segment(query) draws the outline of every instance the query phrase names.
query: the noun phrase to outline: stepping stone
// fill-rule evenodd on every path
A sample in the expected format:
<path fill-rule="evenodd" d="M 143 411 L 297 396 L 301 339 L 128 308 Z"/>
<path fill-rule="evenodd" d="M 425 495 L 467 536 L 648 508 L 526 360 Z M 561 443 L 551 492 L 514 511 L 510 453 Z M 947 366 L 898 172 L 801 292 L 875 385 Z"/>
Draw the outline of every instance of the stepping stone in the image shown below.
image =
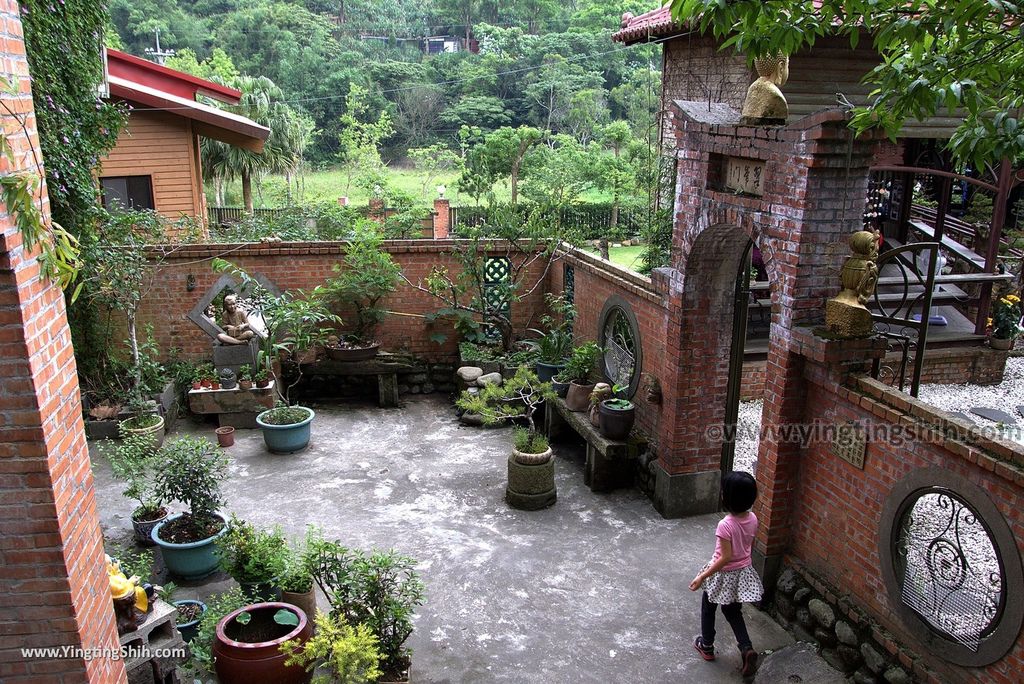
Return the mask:
<path fill-rule="evenodd" d="M 970 409 L 971 413 L 992 421 L 1011 425 L 1016 424 L 1017 420 L 1014 416 L 1001 410 L 984 407 L 975 407 Z"/>
<path fill-rule="evenodd" d="M 811 644 L 799 642 L 764 657 L 754 680 L 754 684 L 775 684 L 791 682 L 800 682 L 804 684 L 845 684 L 847 680 L 843 674 L 829 665 L 815 650 Z"/>

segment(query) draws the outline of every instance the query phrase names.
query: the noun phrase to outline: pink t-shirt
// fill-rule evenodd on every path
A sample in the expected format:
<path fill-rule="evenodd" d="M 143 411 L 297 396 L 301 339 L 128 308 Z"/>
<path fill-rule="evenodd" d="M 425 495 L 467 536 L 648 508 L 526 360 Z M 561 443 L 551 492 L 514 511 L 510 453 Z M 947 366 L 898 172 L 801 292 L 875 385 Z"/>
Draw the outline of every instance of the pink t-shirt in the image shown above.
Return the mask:
<path fill-rule="evenodd" d="M 758 525 L 758 520 L 753 512 L 748 512 L 744 515 L 738 516 L 729 514 L 719 522 L 716 531 L 716 547 L 712 560 L 712 564 L 721 556 L 721 539 L 726 539 L 731 543 L 732 555 L 732 560 L 720 569 L 722 573 L 741 569 L 752 564 L 751 557 L 752 546 Z"/>

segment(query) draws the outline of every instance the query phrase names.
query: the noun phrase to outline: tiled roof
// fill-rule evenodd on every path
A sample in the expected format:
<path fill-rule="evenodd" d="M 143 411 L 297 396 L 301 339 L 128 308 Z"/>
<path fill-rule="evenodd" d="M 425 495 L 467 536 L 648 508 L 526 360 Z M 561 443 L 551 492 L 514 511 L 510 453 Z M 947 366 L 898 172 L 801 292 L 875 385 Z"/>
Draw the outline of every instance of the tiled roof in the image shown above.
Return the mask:
<path fill-rule="evenodd" d="M 682 26 L 672 19 L 670 11 L 670 4 L 664 6 L 636 16 L 629 13 L 624 14 L 622 20 L 622 29 L 612 35 L 612 41 L 631 43 L 647 38 L 666 35 L 679 30 Z"/>

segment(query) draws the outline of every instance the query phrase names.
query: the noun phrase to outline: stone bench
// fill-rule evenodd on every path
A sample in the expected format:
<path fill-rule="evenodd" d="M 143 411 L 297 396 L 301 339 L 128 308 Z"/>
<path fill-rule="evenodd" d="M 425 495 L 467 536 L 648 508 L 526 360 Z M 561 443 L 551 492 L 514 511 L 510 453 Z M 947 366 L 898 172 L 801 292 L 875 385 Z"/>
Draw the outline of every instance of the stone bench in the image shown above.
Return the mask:
<path fill-rule="evenodd" d="M 239 388 L 214 390 L 210 389 L 189 390 L 188 395 L 189 408 L 194 414 L 217 415 L 219 427 L 229 426 L 237 428 L 257 428 L 256 416 L 263 411 L 273 408 L 275 404 L 274 381 L 266 388 L 255 388 L 244 390 Z"/>
<path fill-rule="evenodd" d="M 646 448 L 646 441 L 631 435 L 627 441 L 610 440 L 602 435 L 596 427 L 591 424 L 588 412 L 574 412 L 568 409 L 562 397 L 546 402 L 545 415 L 546 432 L 549 439 L 557 438 L 569 427 L 586 441 L 586 462 L 584 476 L 584 482 L 592 491 L 601 492 L 632 485 L 635 468 L 635 461 Z"/>
<path fill-rule="evenodd" d="M 418 368 L 403 357 L 393 357 L 388 354 L 379 354 L 374 360 L 350 361 L 322 360 L 305 367 L 304 374 L 311 376 L 376 376 L 378 383 L 378 401 L 380 408 L 399 407 L 398 374 L 415 372 Z"/>

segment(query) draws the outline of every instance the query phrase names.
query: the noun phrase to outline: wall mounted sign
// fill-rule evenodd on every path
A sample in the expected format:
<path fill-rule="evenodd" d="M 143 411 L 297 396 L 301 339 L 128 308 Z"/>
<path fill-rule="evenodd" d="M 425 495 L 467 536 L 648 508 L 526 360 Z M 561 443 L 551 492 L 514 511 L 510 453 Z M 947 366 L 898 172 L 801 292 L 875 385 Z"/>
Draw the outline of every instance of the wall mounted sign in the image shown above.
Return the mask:
<path fill-rule="evenodd" d="M 862 427 L 855 423 L 836 424 L 836 435 L 831 445 L 831 452 L 855 467 L 863 470 L 867 441 L 865 433 Z"/>
<path fill-rule="evenodd" d="M 727 157 L 725 163 L 724 184 L 727 190 L 758 196 L 763 195 L 763 185 L 765 162 L 761 160 L 755 160 L 736 157 Z"/>

